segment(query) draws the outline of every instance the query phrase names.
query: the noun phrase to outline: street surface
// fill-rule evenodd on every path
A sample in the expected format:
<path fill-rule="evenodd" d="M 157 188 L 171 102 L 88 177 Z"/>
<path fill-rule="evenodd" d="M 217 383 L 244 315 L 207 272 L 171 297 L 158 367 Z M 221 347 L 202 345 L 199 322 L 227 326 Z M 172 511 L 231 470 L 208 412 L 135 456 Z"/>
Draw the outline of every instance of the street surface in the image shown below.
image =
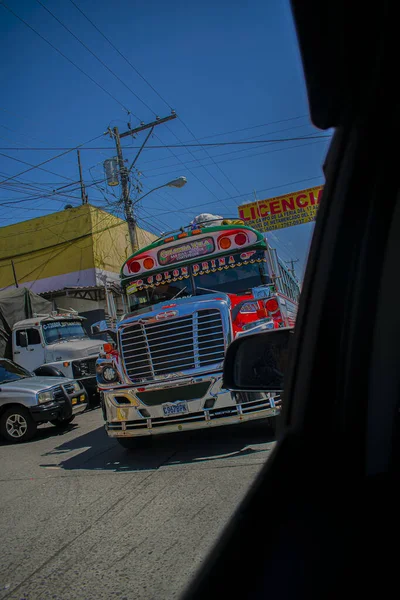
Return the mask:
<path fill-rule="evenodd" d="M 59 434 L 53 426 L 40 427 L 38 437 L 26 444 L 10 446 L 0 441 L 0 600 L 75 599 L 92 600 L 115 598 L 125 600 L 178 598 L 200 565 L 272 450 L 274 444 L 264 424 L 249 423 L 238 426 L 154 438 L 150 446 L 128 452 L 105 434 L 100 410 L 96 409 L 77 417 L 68 431 Z"/>

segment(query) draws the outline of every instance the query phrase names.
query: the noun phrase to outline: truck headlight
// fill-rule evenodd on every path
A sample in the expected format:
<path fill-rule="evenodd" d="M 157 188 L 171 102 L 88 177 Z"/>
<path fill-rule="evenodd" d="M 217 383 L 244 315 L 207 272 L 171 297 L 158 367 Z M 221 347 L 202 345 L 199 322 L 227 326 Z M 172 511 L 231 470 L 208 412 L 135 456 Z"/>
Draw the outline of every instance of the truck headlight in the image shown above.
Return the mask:
<path fill-rule="evenodd" d="M 76 391 L 77 392 L 81 390 L 81 386 L 80 386 L 79 382 L 75 381 L 74 383 L 73 381 L 73 385 L 74 391 Z"/>
<path fill-rule="evenodd" d="M 38 401 L 39 404 L 43 403 L 50 402 L 53 400 L 53 396 L 52 392 L 48 391 L 44 392 L 42 392 L 38 393 L 37 397 Z"/>
<path fill-rule="evenodd" d="M 117 372 L 112 366 L 106 366 L 102 372 L 102 376 L 104 380 L 110 383 L 116 381 L 118 377 Z"/>

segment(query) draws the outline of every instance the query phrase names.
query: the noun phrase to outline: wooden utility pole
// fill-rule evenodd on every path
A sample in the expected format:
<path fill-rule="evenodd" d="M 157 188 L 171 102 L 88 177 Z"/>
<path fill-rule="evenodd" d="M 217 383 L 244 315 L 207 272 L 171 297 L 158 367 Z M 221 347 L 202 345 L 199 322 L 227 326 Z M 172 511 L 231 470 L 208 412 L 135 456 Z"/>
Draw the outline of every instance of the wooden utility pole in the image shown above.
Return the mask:
<path fill-rule="evenodd" d="M 118 165 L 121 183 L 122 193 L 122 197 L 124 208 L 125 218 L 127 222 L 132 249 L 134 253 L 138 248 L 136 225 L 136 220 L 133 213 L 132 204 L 129 194 L 129 178 L 128 171 L 124 163 L 124 162 L 118 127 L 114 127 L 113 131 L 116 147 L 118 161 Z"/>
<path fill-rule="evenodd" d="M 80 184 L 81 188 L 81 192 L 82 204 L 87 204 L 88 202 L 88 195 L 86 194 L 85 187 L 83 180 L 81 162 L 80 154 L 80 150 L 77 150 L 78 163 L 79 171 Z"/>
<path fill-rule="evenodd" d="M 163 118 L 158 118 L 153 122 L 146 124 L 142 123 L 139 127 L 132 129 L 120 134 L 117 127 L 113 128 L 112 133 L 115 140 L 118 162 L 118 167 L 120 176 L 125 217 L 127 222 L 132 249 L 133 253 L 137 251 L 139 247 L 138 244 L 136 222 L 132 202 L 129 195 L 129 174 L 143 148 L 155 126 L 159 125 L 174 119 L 178 116 L 174 112 L 170 115 Z M 121 143 L 122 138 L 134 135 L 146 129 L 151 130 L 141 147 L 132 164 L 128 170 L 125 165 Z"/>

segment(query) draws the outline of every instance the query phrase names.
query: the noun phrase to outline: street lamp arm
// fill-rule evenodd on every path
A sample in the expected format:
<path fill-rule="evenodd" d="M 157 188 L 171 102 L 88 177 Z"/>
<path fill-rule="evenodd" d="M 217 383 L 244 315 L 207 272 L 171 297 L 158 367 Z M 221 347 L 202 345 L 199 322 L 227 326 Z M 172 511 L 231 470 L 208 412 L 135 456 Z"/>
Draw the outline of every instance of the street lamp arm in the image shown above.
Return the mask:
<path fill-rule="evenodd" d="M 154 188 L 143 195 L 132 203 L 132 206 L 136 205 L 139 202 L 147 196 L 153 192 L 165 187 L 168 187 L 168 184 L 164 184 Z"/>
<path fill-rule="evenodd" d="M 132 206 L 133 206 L 139 202 L 151 193 L 165 187 L 169 187 L 182 188 L 187 182 L 187 181 L 186 177 L 181 176 L 176 179 L 173 180 L 154 188 L 134 201 L 131 205 Z"/>

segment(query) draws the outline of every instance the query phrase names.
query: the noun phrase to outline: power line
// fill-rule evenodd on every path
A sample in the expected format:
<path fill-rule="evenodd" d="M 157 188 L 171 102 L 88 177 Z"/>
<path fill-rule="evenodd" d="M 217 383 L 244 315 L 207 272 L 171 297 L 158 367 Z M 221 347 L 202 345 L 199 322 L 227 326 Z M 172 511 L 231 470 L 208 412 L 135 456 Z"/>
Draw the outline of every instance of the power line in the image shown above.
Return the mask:
<path fill-rule="evenodd" d="M 76 35 L 53 13 L 39 0 L 35 1 L 45 10 L 72 36 L 105 68 L 121 83 L 141 102 L 142 102 L 141 98 L 126 84 L 124 80 L 123 80 L 101 59 Z M 139 117 L 130 111 L 128 109 L 128 113 L 133 115 L 140 121 Z"/>
<path fill-rule="evenodd" d="M 111 216 L 110 213 L 106 213 L 106 216 L 97 223 L 96 222 L 96 231 L 91 224 L 91 228 L 85 233 L 67 240 L 66 241 L 64 237 L 64 241 L 55 243 L 43 248 L 39 248 L 33 251 L 33 253 L 40 252 L 44 250 L 61 246 L 86 238 L 94 234 L 98 234 L 123 225 L 126 225 L 126 221 L 122 221 L 105 228 L 106 229 L 98 230 L 97 227 L 102 223 L 103 223 Z M 4 257 L 0 260 L 6 260 L 20 256 L 28 254 L 32 254 L 32 251 L 28 250 Z M 19 248 L 20 250 L 24 248 L 29 248 L 29 244 Z M 48 229 L 49 231 L 49 226 L 44 226 L 40 229 Z M 81 218 L 83 215 L 79 215 L 74 218 Z M 67 220 L 64 225 L 66 225 L 71 220 Z M 38 230 L 34 230 L 35 233 Z M 9 236 L 3 236 L 6 237 L 11 237 Z"/>
<path fill-rule="evenodd" d="M 78 198 L 65 193 L 57 193 L 54 189 L 50 195 L 49 190 L 38 185 L 18 180 L 19 181 L 11 181 L 4 184 L 3 188 L 14 193 L 23 194 L 32 193 L 23 199 L 17 199 L 14 197 L 10 198 L 0 197 L 4 205 L 7 206 L 24 201 L 46 198 L 52 196 L 57 196 L 74 199 Z M 57 200 L 59 198 L 53 198 Z M 28 207 L 24 207 L 26 210 Z"/>
<path fill-rule="evenodd" d="M 206 143 L 191 143 L 169 144 L 163 143 L 159 145 L 154 145 L 146 146 L 143 150 L 176 148 L 209 147 L 215 147 L 215 148 L 234 145 L 249 145 L 269 143 L 278 143 L 296 141 L 307 139 L 331 139 L 332 136 L 328 135 L 309 135 L 305 136 L 302 136 L 286 138 L 281 138 L 257 140 L 233 140 L 224 142 Z M 25 147 L 0 147 L 0 150 L 5 150 L 10 151 L 14 150 L 33 151 L 58 151 L 62 150 L 71 151 L 76 149 L 77 147 Z M 78 147 L 82 150 L 110 150 L 110 148 L 101 146 L 84 147 L 83 144 Z M 133 145 L 125 147 L 129 149 L 140 149 L 142 146 L 131 146 Z M 95 139 L 103 136 L 99 136 L 85 143 L 89 143 Z"/>
<path fill-rule="evenodd" d="M 317 179 L 323 178 L 322 174 L 317 176 L 316 176 L 285 183 L 277 186 L 272 186 L 267 188 L 263 188 L 255 191 L 258 193 L 269 191 L 298 184 L 299 183 L 303 183 Z M 242 198 L 246 196 L 253 196 L 254 190 L 250 191 L 239 196 L 233 196 L 225 200 L 228 201 L 234 201 L 238 199 L 238 198 Z M 191 206 L 187 209 L 200 208 L 211 205 L 216 203 L 213 202 L 209 202 Z M 169 211 L 161 214 L 157 216 L 167 215 L 176 211 Z"/>
<path fill-rule="evenodd" d="M 43 226 L 39 228 L 34 228 L 29 230 L 25 232 L 27 234 L 44 230 L 44 229 L 48 229 L 48 226 Z M 69 218 L 66 222 L 69 223 L 74 220 L 80 218 L 82 218 L 82 214 L 77 214 L 77 215 Z M 8 235 L 0 235 L 0 241 L 7 238 L 11 237 L 15 237 L 15 234 L 10 234 Z M 15 223 L 11 225 L 20 225 L 20 221 L 19 223 Z M 37 220 L 37 218 L 41 218 L 42 217 L 38 217 L 34 219 L 29 219 L 32 220 Z M 101 207 L 95 207 L 97 208 L 101 210 L 102 210 Z M 55 213 L 54 209 L 50 212 Z M 75 207 L 80 209 L 80 206 Z M 111 214 L 113 213 L 107 213 L 107 215 Z M 29 247 L 27 246 L 22 246 L 25 247 Z"/>
<path fill-rule="evenodd" d="M 286 131 L 292 130 L 294 129 L 303 128 L 309 125 L 304 125 L 293 126 L 286 128 L 272 131 L 267 133 L 269 135 Z M 169 157 L 162 157 L 164 158 L 152 159 L 149 161 L 144 161 L 142 164 L 146 165 L 151 163 L 164 161 L 169 159 Z M 254 137 L 260 138 L 266 135 L 265 133 Z M 205 139 L 210 138 L 215 136 L 207 136 L 203 138 L 197 138 L 200 139 Z M 244 138 L 245 141 L 253 139 L 248 137 L 249 138 Z M 201 152 L 201 148 L 198 150 L 194 150 L 194 152 Z M 312 134 L 308 134 L 303 137 L 306 138 Z M 246 151 L 246 148 L 238 151 Z M 181 156 L 185 155 L 182 152 Z M 219 135 L 225 135 L 224 133 Z M 168 164 L 164 166 L 169 166 Z M 126 147 L 129 148 L 129 146 Z M 216 155 L 219 156 L 221 155 Z M 189 161 L 192 162 L 194 161 Z M 162 168 L 164 167 L 159 167 Z"/>
<path fill-rule="evenodd" d="M 221 157 L 228 156 L 245 152 L 249 150 L 255 149 L 259 148 L 264 147 L 264 144 L 260 143 L 253 146 L 227 152 L 220 153 L 216 154 L 214 158 L 217 159 Z M 163 169 L 169 169 L 178 166 L 178 162 L 173 164 L 165 165 L 142 170 L 143 173 L 150 172 Z M 195 160 L 190 160 L 185 162 L 186 166 L 188 163 L 199 162 Z M 307 136 L 303 136 L 305 137 L 300 139 L 305 141 L 312 138 Z M 243 155 L 238 158 L 245 158 L 253 155 Z M 296 146 L 290 146 L 282 149 L 289 149 L 292 147 L 298 147 Z M 144 164 L 149 164 L 154 161 L 148 161 Z M 206 158 L 202 158 L 201 160 L 206 160 Z M 226 161 L 217 161 L 220 163 Z"/>
<path fill-rule="evenodd" d="M 138 70 L 111 41 L 95 24 L 84 12 L 73 0 L 69 0 L 75 7 L 84 17 L 109 44 L 124 60 L 135 72 L 152 90 L 168 107 L 170 110 L 174 110 L 171 106 L 159 93 L 150 83 Z M 140 101 L 151 110 L 141 99 Z"/>
<path fill-rule="evenodd" d="M 70 0 L 72 3 L 79 11 L 100 34 L 118 53 L 131 67 L 146 83 L 169 108 L 173 110 L 169 104 L 157 91 L 143 75 L 136 68 L 116 47 L 100 30 L 86 15 L 76 4 L 73 0 Z M 205 188 L 208 192 L 217 197 L 200 178 L 198 178 L 196 174 L 190 171 L 193 175 Z M 203 167 L 208 174 L 224 189 L 225 193 L 229 194 L 220 183 L 214 176 L 207 168 L 208 167 Z M 151 110 L 149 106 L 142 101 L 142 103 L 146 106 Z M 169 149 L 170 153 L 174 155 L 173 151 Z M 180 139 L 174 134 L 178 140 Z M 182 160 L 178 159 L 182 164 Z M 190 154 L 191 152 L 189 149 L 188 151 Z"/>
<path fill-rule="evenodd" d="M 233 188 L 239 193 L 240 193 L 240 191 L 230 178 L 216 162 L 210 153 L 205 148 L 205 152 L 210 159 L 211 159 L 213 163 L 224 176 Z M 180 120 L 189 133 L 193 138 L 196 142 L 199 142 L 193 132 L 183 120 L 181 117 Z M 192 151 L 190 153 L 193 155 Z"/>
<path fill-rule="evenodd" d="M 112 94 L 110 92 L 94 79 L 73 61 L 61 51 L 46 38 L 42 35 L 34 28 L 17 14 L 1 0 L 1 5 L 7 10 L 15 17 L 51 47 L 72 65 L 80 72 L 84 75 L 123 108 L 126 112 L 131 113 L 131 111 L 123 104 Z"/>
<path fill-rule="evenodd" d="M 311 143 L 306 144 L 302 144 L 270 150 L 264 151 L 249 155 L 236 157 L 219 161 L 217 161 L 219 164 L 227 162 L 231 162 L 237 160 L 247 159 L 259 156 L 278 152 L 287 151 L 293 149 L 314 145 L 323 143 L 316 141 Z M 149 178 L 157 177 L 170 174 L 176 172 L 176 168 L 173 171 L 169 170 L 164 172 L 153 175 L 147 175 L 148 179 Z M 193 165 L 192 169 L 198 168 L 200 167 Z M 171 165 L 170 168 L 176 167 L 179 165 Z M 147 173 L 144 170 L 143 173 Z M 157 169 L 151 169 L 154 170 L 159 170 Z"/>
<path fill-rule="evenodd" d="M 42 144 L 46 144 L 47 142 L 36 137 L 28 134 L 24 132 L 25 133 L 22 133 L 16 130 L 2 124 L 0 124 L 0 127 L 7 130 L 8 131 L 17 134 L 17 135 L 25 138 L 26 137 L 38 142 Z M 68 160 L 69 163 L 76 165 L 75 161 Z M 26 148 L 29 148 L 26 144 L 22 145 Z M 14 146 L 18 146 L 18 144 L 13 142 Z M 6 110 L 4 109 L 0 109 L 1 110 Z M 3 139 L 5 138 L 0 138 Z"/>
<path fill-rule="evenodd" d="M 243 128 L 232 130 L 225 132 L 208 135 L 197 138 L 199 140 L 207 139 L 227 135 L 234 133 L 237 133 L 254 129 L 265 127 L 283 122 L 287 122 L 295 120 L 298 120 L 302 118 L 308 117 L 308 114 L 298 116 L 265 123 L 263 124 L 258 124 L 251 126 Z M 308 125 L 306 124 L 298 127 L 302 127 Z M 291 129 L 293 128 L 288 128 Z"/>
<path fill-rule="evenodd" d="M 88 141 L 82 143 L 59 154 L 36 165 L 31 166 L 30 168 L 23 171 L 15 175 L 4 180 L 0 181 L 0 185 L 2 185 L 8 181 L 12 180 L 25 174 L 26 173 L 31 171 L 35 169 L 38 169 L 44 165 L 65 155 L 72 151 L 82 147 L 84 145 L 96 140 L 100 138 L 103 134 L 95 137 Z"/>
<path fill-rule="evenodd" d="M 38 168 L 38 169 L 51 174 L 57 176 L 66 180 L 73 181 L 72 179 L 63 175 L 60 175 L 54 172 L 47 169 L 44 169 L 40 167 L 36 167 L 30 163 L 16 158 L 2 153 L 0 151 L 0 155 L 11 160 L 27 165 L 31 167 Z M 14 148 L 9 149 L 14 151 Z M 1 148 L 0 148 L 1 151 L 3 149 Z M 5 181 L 1 182 L 0 183 L 5 183 L 3 182 Z"/>
<path fill-rule="evenodd" d="M 67 248 L 61 248 L 59 252 L 55 256 L 51 255 L 47 261 L 43 264 L 40 272 L 36 278 L 31 285 L 30 290 L 39 278 L 43 271 L 51 260 L 57 257 L 74 243 L 79 240 L 102 232 L 118 226 L 120 226 L 124 223 L 118 223 L 99 231 L 93 231 L 93 225 L 91 225 L 91 229 L 85 234 L 72 239 L 73 240 L 66 240 L 60 244 L 63 244 L 67 243 Z M 24 276 L 24 280 L 37 270 L 36 269 L 40 268 L 40 266 Z M 109 215 L 108 215 L 98 223 L 97 222 L 97 226 L 102 223 L 107 219 Z M 49 247 L 49 249 L 59 245 L 58 243 L 54 245 Z"/>
<path fill-rule="evenodd" d="M 119 50 L 104 34 L 77 5 L 73 0 L 70 0 L 75 7 L 96 30 L 131 67 L 147 84 L 171 110 L 173 109 L 170 105 L 138 70 Z M 236 186 L 221 168 L 211 155 L 206 150 L 206 153 L 217 168 L 226 178 L 231 185 L 239 192 L 238 188 Z M 207 166 L 201 164 L 197 157 L 193 157 L 198 161 L 200 166 L 215 180 L 218 185 L 220 185 L 225 192 L 229 197 L 229 193 L 225 188 L 215 177 L 209 170 Z M 214 197 L 218 198 L 205 184 L 203 181 L 198 178 L 196 174 L 191 171 L 191 172 Z M 197 140 L 193 133 L 186 124 L 182 121 L 183 124 L 195 140 Z M 190 148 L 192 145 L 187 144 L 183 147 Z M 151 110 L 149 106 L 141 100 L 145 106 Z M 175 155 L 174 156 L 183 164 L 180 158 Z M 181 142 L 174 132 L 171 133 Z M 192 152 L 189 149 L 188 152 L 194 156 Z M 174 154 L 171 149 L 170 149 L 170 153 Z M 168 147 L 165 143 L 164 147 Z M 220 202 L 224 204 L 222 200 Z"/>
<path fill-rule="evenodd" d="M 188 169 L 190 173 L 194 176 L 197 181 L 199 181 L 202 186 L 215 198 L 223 205 L 224 205 L 223 201 L 206 185 L 204 181 L 197 176 L 197 174 L 193 172 L 192 168 L 186 166 L 184 162 L 172 151 L 171 147 L 167 147 L 172 155 L 179 160 L 180 163 Z"/>
<path fill-rule="evenodd" d="M 39 1 L 41 0 L 36 0 L 55 20 L 62 26 L 89 52 L 110 72 L 138 99 L 143 102 L 131 88 L 108 67 L 89 47 L 85 44 L 63 23 L 46 7 Z M 144 103 L 146 107 L 153 112 L 151 108 L 145 103 Z M 108 148 L 100 148 L 103 149 L 109 149 Z"/>
<path fill-rule="evenodd" d="M 107 42 L 127 63 L 142 79 L 167 106 L 172 110 L 172 107 L 139 71 L 110 40 L 95 24 L 73 0 L 69 0 L 82 15 L 96 30 Z M 212 156 L 206 151 L 209 157 L 215 165 L 227 179 L 236 190 L 239 191 L 230 179 L 219 166 Z M 227 193 L 225 188 L 221 185 L 207 168 L 198 161 L 200 165 L 204 168 L 223 189 Z M 193 133 L 186 124 L 182 121 L 183 124 L 195 140 L 196 139 Z M 216 197 L 206 185 L 205 188 Z M 149 106 L 141 100 L 144 105 L 151 110 Z M 198 179 L 196 175 L 191 171 L 196 178 Z M 185 147 L 189 148 L 191 146 L 187 145 Z M 204 185 L 204 182 L 200 182 Z M 171 150 L 169 151 L 173 154 Z M 179 161 L 183 164 L 181 160 Z"/>

